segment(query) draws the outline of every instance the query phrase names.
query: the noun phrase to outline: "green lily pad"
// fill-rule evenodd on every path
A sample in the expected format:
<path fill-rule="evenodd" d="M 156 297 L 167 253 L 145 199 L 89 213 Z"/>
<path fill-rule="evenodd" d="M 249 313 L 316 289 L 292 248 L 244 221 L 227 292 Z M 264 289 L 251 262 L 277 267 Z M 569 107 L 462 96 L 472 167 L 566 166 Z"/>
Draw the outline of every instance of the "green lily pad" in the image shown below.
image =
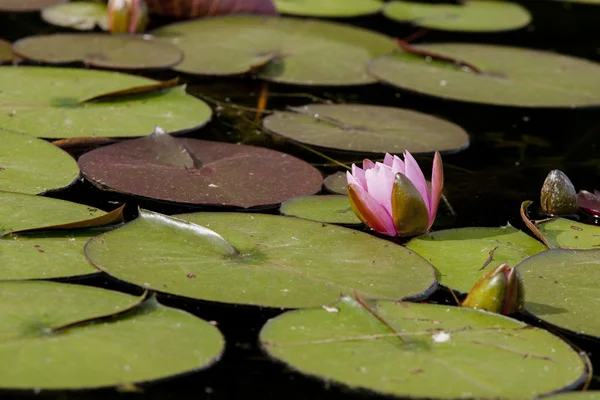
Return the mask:
<path fill-rule="evenodd" d="M 29 0 L 25 1 L 21 0 L 0 0 L 0 11 L 5 12 L 31 12 L 38 11 L 44 8 L 59 4 L 68 2 L 70 0 Z"/>
<path fill-rule="evenodd" d="M 332 18 L 345 18 L 361 16 L 378 13 L 384 4 L 381 0 L 275 0 L 274 2 L 279 12 L 286 14 L 304 16 Z"/>
<path fill-rule="evenodd" d="M 575 250 L 553 249 L 541 253 L 524 261 L 518 266 L 518 270 L 523 278 L 525 286 L 526 299 L 526 310 L 545 321 L 571 331 L 596 337 L 600 337 L 600 322 L 597 304 L 599 287 L 597 279 L 600 268 L 600 250 Z"/>
<path fill-rule="evenodd" d="M 394 1 L 387 3 L 383 11 L 386 17 L 399 22 L 409 22 L 420 27 L 448 31 L 475 32 L 495 32 L 519 29 L 529 24 L 531 20 L 531 16 L 527 9 L 518 4 L 510 2 L 493 0 L 466 0 L 456 4 L 447 4 L 443 3 L 433 4 L 405 1 Z"/>
<path fill-rule="evenodd" d="M 379 301 L 369 306 L 387 323 L 385 324 L 351 298 L 344 298 L 337 303 L 324 309 L 308 309 L 288 312 L 268 322 L 260 333 L 261 344 L 268 354 L 302 373 L 355 388 L 366 388 L 383 394 L 409 398 L 447 399 L 452 398 L 533 398 L 539 395 L 579 384 L 588 373 L 581 357 L 566 343 L 548 332 L 502 316 L 471 309 L 427 304 L 401 303 Z"/>
<path fill-rule="evenodd" d="M 65 187 L 70 185 L 79 177 L 80 173 L 77 163 L 68 153 L 50 143 L 25 134 L 15 133 L 0 128 L 0 177 L 0 190 L 18 192 L 30 194 L 38 194 Z"/>
<path fill-rule="evenodd" d="M 99 273 L 87 259 L 84 253 L 84 247 L 87 241 L 102 232 L 96 229 L 36 234 L 27 234 L 9 235 L 0 239 L 0 280 L 19 280 L 64 278 Z"/>
<path fill-rule="evenodd" d="M 102 94 L 144 85 L 157 84 L 155 80 L 113 72 L 66 68 L 36 67 L 0 67 L 0 85 L 3 89 L 0 93 L 0 129 L 24 133 L 43 138 L 102 137 L 129 137 L 149 135 L 157 124 L 170 132 L 178 132 L 196 129 L 210 120 L 212 111 L 208 105 L 202 101 L 186 94 L 183 86 L 164 91 L 130 97 L 83 103 L 80 101 Z"/>
<path fill-rule="evenodd" d="M 453 62 L 433 61 L 416 55 L 401 51 L 395 54 L 375 58 L 368 66 L 369 72 L 382 81 L 400 88 L 442 98 L 477 103 L 519 107 L 574 108 L 600 105 L 600 66 L 594 62 L 574 57 L 537 50 L 504 46 L 461 43 L 438 43 L 432 44 L 414 45 L 416 49 L 440 54 L 450 58 L 468 62 L 481 70 L 480 74 L 469 71 Z"/>
<path fill-rule="evenodd" d="M 161 41 L 149 39 L 131 35 L 83 34 L 74 33 L 70 34 L 36 35 L 24 38 L 19 40 L 13 44 L 13 51 L 21 57 L 38 62 L 53 64 L 60 64 L 71 63 L 79 61 L 87 65 L 103 68 L 135 70 L 133 69 L 158 69 L 171 67 L 179 63 L 183 58 L 183 53 L 174 45 Z"/>
<path fill-rule="evenodd" d="M 557 400 L 600 400 L 600 391 L 581 391 L 579 392 L 572 392 L 562 393 L 555 395 L 546 397 L 546 399 Z"/>
<path fill-rule="evenodd" d="M 293 108 L 285 112 L 277 111 L 263 120 L 263 124 L 266 129 L 291 140 L 330 150 L 368 154 L 401 153 L 408 149 L 411 153 L 456 152 L 469 146 L 469 137 L 461 127 L 445 120 L 418 112 L 399 108 L 354 104 L 326 105 L 322 103 Z"/>
<path fill-rule="evenodd" d="M 4 63 L 12 61 L 16 58 L 13 52 L 12 51 L 12 45 L 13 44 L 8 41 L 1 39 L 0 40 L 0 63 Z"/>
<path fill-rule="evenodd" d="M 352 293 L 355 289 L 364 296 L 391 299 L 399 299 L 408 297 L 423 298 L 435 287 L 434 273 L 430 264 L 407 249 L 371 235 L 342 227 L 282 216 L 235 213 L 198 213 L 181 215 L 176 218 L 168 217 L 143 210 L 138 218 L 122 227 L 92 239 L 86 247 L 86 255 L 96 267 L 121 280 L 168 293 L 202 300 L 280 308 L 312 307 L 330 303 L 342 293 Z M 238 251 L 233 254 L 221 241 L 207 240 L 205 228 L 218 233 Z"/>
<path fill-rule="evenodd" d="M 577 249 L 595 249 L 600 247 L 600 226 L 585 224 L 563 218 L 559 218 L 552 221 L 542 223 L 537 226 L 539 230 L 546 239 L 552 248 Z"/>
<path fill-rule="evenodd" d="M 513 267 L 526 258 L 547 249 L 543 244 L 508 224 L 504 227 L 495 228 L 481 227 L 452 229 L 439 231 L 419 236 L 409 241 L 405 246 L 416 252 L 434 265 L 438 281 L 445 286 L 464 293 L 468 293 L 478 279 L 490 269 L 504 262 Z"/>
<path fill-rule="evenodd" d="M 229 75 L 244 74 L 261 67 L 257 72 L 260 78 L 278 82 L 302 85 L 353 85 L 373 83 L 374 79 L 367 74 L 365 66 L 370 59 L 391 52 L 395 47 L 394 40 L 381 34 L 356 27 L 316 20 L 303 20 L 291 18 L 237 15 L 202 19 L 168 25 L 153 32 L 154 36 L 168 40 L 182 49 L 185 55 L 184 61 L 174 68 L 181 72 L 206 75 Z"/>
<path fill-rule="evenodd" d="M 81 204 L 50 198 L 11 192 L 0 191 L 0 236 L 4 235 L 8 233 L 62 225 L 87 220 L 105 215 L 105 212 L 99 209 Z"/>
<path fill-rule="evenodd" d="M 223 351 L 224 341 L 218 330 L 208 323 L 182 311 L 163 306 L 152 300 L 139 304 L 139 299 L 129 295 L 91 287 L 49 282 L 1 282 L 0 287 L 0 319 L 4 322 L 0 336 L 0 356 L 4 360 L 16 360 L 20 362 L 4 362 L 0 367 L 0 388 L 11 389 L 87 389 L 159 379 L 203 368 L 215 362 Z"/>
<path fill-rule="evenodd" d="M 105 31 L 108 31 L 107 8 L 105 3 L 86 1 L 75 2 L 59 4 L 41 10 L 41 16 L 44 21 L 53 25 L 84 31 L 92 30 L 98 27 Z"/>
<path fill-rule="evenodd" d="M 303 196 L 290 199 L 283 203 L 280 208 L 280 212 L 284 215 L 297 217 L 324 223 L 345 224 L 361 224 L 361 222 L 352 210 L 348 197 L 343 195 L 315 195 L 313 196 Z"/>
<path fill-rule="evenodd" d="M 328 176 L 324 180 L 324 186 L 327 191 L 331 193 L 347 195 L 347 180 L 345 172 L 337 172 L 333 174 Z"/>

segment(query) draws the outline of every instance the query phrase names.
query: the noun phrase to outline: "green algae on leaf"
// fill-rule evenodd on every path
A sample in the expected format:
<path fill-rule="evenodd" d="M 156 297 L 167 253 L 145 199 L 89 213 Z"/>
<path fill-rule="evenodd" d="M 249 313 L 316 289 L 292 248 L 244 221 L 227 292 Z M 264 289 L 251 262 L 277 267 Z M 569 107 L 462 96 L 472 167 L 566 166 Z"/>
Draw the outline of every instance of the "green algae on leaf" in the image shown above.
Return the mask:
<path fill-rule="evenodd" d="M 260 332 L 260 341 L 267 354 L 301 373 L 333 383 L 339 383 L 354 389 L 369 389 L 382 394 L 408 398 L 430 398 L 437 399 L 460 398 L 529 398 L 582 384 L 589 373 L 583 360 L 569 345 L 548 332 L 502 316 L 472 309 L 437 305 L 379 301 L 368 304 L 377 314 L 378 318 L 353 299 L 347 297 L 321 308 L 292 311 L 270 320 Z"/>
<path fill-rule="evenodd" d="M 366 297 L 393 299 L 426 297 L 435 287 L 434 271 L 431 265 L 414 253 L 403 247 L 361 232 L 342 227 L 282 216 L 239 213 L 196 213 L 156 219 L 153 212 L 143 211 L 138 218 L 122 227 L 92 239 L 86 246 L 86 255 L 95 266 L 118 279 L 171 294 L 209 301 L 279 308 L 290 308 L 318 306 L 332 302 L 342 293 L 351 294 L 355 289 Z M 236 249 L 232 254 L 226 247 L 211 243 L 195 232 L 197 224 L 217 233 Z M 191 228 L 179 228 L 184 223 L 180 220 L 189 221 Z"/>
<path fill-rule="evenodd" d="M 80 100 L 90 98 L 103 93 L 108 93 L 135 87 L 158 83 L 151 79 L 114 72 L 66 68 L 42 67 L 0 67 L 0 84 L 2 88 L 0 95 L 0 126 L 5 130 L 24 133 L 43 138 L 108 137 L 129 137 L 149 135 L 157 124 L 169 132 L 181 132 L 199 128 L 210 120 L 212 112 L 209 106 L 202 101 L 186 94 L 185 87 L 181 86 L 166 91 L 152 93 L 111 101 L 81 103 Z"/>
<path fill-rule="evenodd" d="M 1 363 L 0 368 L 0 387 L 4 389 L 88 389 L 155 380 L 204 368 L 215 362 L 223 351 L 224 341 L 216 327 L 185 312 L 163 306 L 151 299 L 140 304 L 140 298 L 120 293 L 91 287 L 49 282 L 0 282 L 0 319 L 4 322 L 0 336 L 0 357 L 4 360 L 19 359 L 19 363 Z"/>
<path fill-rule="evenodd" d="M 525 258 L 547 249 L 543 244 L 509 225 L 504 227 L 494 228 L 482 227 L 450 229 L 430 233 L 413 238 L 405 246 L 419 254 L 434 265 L 438 281 L 445 286 L 464 293 L 468 292 L 482 275 L 501 263 L 507 262 L 510 267 L 514 267 Z"/>

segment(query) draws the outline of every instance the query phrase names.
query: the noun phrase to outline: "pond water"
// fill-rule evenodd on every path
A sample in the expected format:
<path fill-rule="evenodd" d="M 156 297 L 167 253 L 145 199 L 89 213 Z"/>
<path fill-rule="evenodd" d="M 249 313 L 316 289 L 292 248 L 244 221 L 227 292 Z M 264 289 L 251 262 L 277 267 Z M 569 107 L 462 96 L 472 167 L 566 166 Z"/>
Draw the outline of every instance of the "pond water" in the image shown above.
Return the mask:
<path fill-rule="evenodd" d="M 532 199 L 538 205 L 541 185 L 550 169 L 561 169 L 570 177 L 577 189 L 600 189 L 600 158 L 597 153 L 600 140 L 600 117 L 597 109 L 557 109 L 551 110 L 499 107 L 446 101 L 403 91 L 382 84 L 345 88 L 294 87 L 269 83 L 268 111 L 323 100 L 339 103 L 349 102 L 404 107 L 443 117 L 463 127 L 469 133 L 470 145 L 467 150 L 443 156 L 445 169 L 445 194 L 452 210 L 445 206 L 440 209 L 434 229 L 476 226 L 502 226 L 508 223 L 526 231 L 519 213 L 521 202 Z M 157 399 L 175 398 L 244 399 L 280 398 L 295 399 L 315 398 L 324 399 L 385 398 L 365 391 L 357 392 L 301 375 L 267 358 L 257 344 L 257 333 L 267 320 L 279 314 L 277 310 L 221 305 L 162 295 L 158 299 L 164 304 L 181 308 L 209 321 L 216 321 L 228 342 L 223 359 L 209 369 L 141 386 L 142 393 L 126 393 L 112 389 L 85 392 L 51 393 L 46 395 L 62 399 L 139 397 Z M 244 111 L 243 107 L 255 108 L 264 83 L 252 78 L 204 78 L 182 75 L 189 93 L 205 100 L 217 111 L 217 116 L 207 127 L 184 136 L 265 146 L 295 155 L 315 165 L 325 174 L 341 170 L 339 166 L 299 146 L 274 140 L 256 121 L 254 112 Z M 596 61 L 600 60 L 599 24 L 600 10 L 597 6 L 545 1 L 527 3 L 535 18 L 533 28 L 513 32 L 484 35 L 431 32 L 422 40 L 497 43 L 555 51 Z M 100 191 L 89 183 L 78 181 L 74 186 L 48 196 L 86 204 L 107 210 L 114 208 L 115 203 L 127 200 L 130 219 L 137 206 L 168 214 L 195 211 L 199 209 L 130 198 Z M 42 23 L 35 15 L 1 15 L 0 37 L 10 40 L 56 30 Z M 352 19 L 347 22 L 402 38 L 415 30 L 375 16 Z M 139 289 L 102 276 L 67 280 L 71 282 L 139 294 Z M 165 79 L 178 75 L 172 72 L 142 74 L 157 79 Z M 343 154 L 326 153 L 341 162 L 357 161 Z M 444 291 L 433 295 L 433 299 L 440 302 L 450 301 Z M 588 351 L 595 351 L 594 343 L 583 343 Z M 32 392 L 10 393 L 5 395 L 29 396 Z M 426 166 L 432 158 L 421 157 Z M 261 212 L 278 213 L 270 208 Z"/>

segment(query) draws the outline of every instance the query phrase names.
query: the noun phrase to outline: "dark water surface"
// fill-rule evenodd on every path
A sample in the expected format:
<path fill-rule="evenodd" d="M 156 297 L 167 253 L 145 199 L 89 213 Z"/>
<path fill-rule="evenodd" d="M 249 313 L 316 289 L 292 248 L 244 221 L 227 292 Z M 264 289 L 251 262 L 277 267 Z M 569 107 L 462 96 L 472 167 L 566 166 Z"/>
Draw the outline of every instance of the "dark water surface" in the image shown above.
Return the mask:
<path fill-rule="evenodd" d="M 443 156 L 445 167 L 445 193 L 455 213 L 442 206 L 434 229 L 470 226 L 499 226 L 508 223 L 525 230 L 519 215 L 520 202 L 530 199 L 539 204 L 539 190 L 546 175 L 551 169 L 560 168 L 570 177 L 577 189 L 600 189 L 600 158 L 597 151 L 600 138 L 600 109 L 576 110 L 539 110 L 503 108 L 443 101 L 404 92 L 382 85 L 343 89 L 303 88 L 270 84 L 269 89 L 272 95 L 267 109 L 282 109 L 286 106 L 310 103 L 312 96 L 336 102 L 356 102 L 404 107 L 441 116 L 462 126 L 470 135 L 471 145 L 466 151 Z M 264 323 L 281 311 L 213 304 L 163 296 L 158 299 L 164 304 L 184 309 L 206 320 L 216 320 L 228 343 L 223 359 L 207 370 L 140 386 L 142 393 L 125 393 L 113 390 L 62 392 L 0 392 L 1 397 L 48 397 L 64 399 L 94 398 L 217 399 L 256 399 L 275 398 L 298 399 L 335 399 L 384 398 L 367 392 L 351 392 L 341 387 L 300 375 L 268 359 L 257 345 L 258 332 Z M 455 41 L 497 43 L 556 51 L 600 61 L 600 6 L 570 5 L 552 1 L 526 2 L 534 16 L 534 27 L 510 33 L 478 35 L 431 33 L 422 41 Z M 184 76 L 189 92 L 209 101 L 219 116 L 208 127 L 185 136 L 267 146 L 293 154 L 319 166 L 325 174 L 341 169 L 322 158 L 294 145 L 277 142 L 255 124 L 253 112 L 241 112 L 234 105 L 256 107 L 262 83 L 251 79 L 203 79 Z M 11 40 L 33 34 L 55 31 L 42 23 L 36 15 L 0 15 L 0 37 Z M 108 209 L 114 209 L 114 201 L 124 201 L 124 197 L 103 193 L 87 183 L 80 182 L 70 188 L 51 196 Z M 380 17 L 369 17 L 350 21 L 356 24 L 402 38 L 415 30 Z M 70 281 L 132 293 L 140 293 L 138 289 L 103 276 Z M 127 198 L 129 210 L 134 210 L 137 205 L 168 214 L 198 210 L 151 202 L 143 202 Z M 596 343 L 577 341 L 595 356 Z M 427 177 L 431 158 L 420 158 Z M 433 295 L 437 301 L 447 301 L 447 294 L 442 291 Z M 175 75 L 166 72 L 147 76 L 164 79 Z M 351 161 L 346 157 L 329 153 L 338 160 Z"/>

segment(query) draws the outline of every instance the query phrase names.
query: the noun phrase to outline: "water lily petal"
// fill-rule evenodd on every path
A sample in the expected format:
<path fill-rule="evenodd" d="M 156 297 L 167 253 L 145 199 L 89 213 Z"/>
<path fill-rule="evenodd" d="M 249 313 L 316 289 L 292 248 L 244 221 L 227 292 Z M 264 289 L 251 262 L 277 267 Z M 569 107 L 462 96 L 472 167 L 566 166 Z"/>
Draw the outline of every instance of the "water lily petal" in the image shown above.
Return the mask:
<path fill-rule="evenodd" d="M 363 162 L 363 170 L 365 170 L 365 171 L 369 169 L 374 168 L 375 165 L 372 161 L 368 159 L 364 159 Z"/>
<path fill-rule="evenodd" d="M 384 162 L 383 163 L 388 166 L 391 167 L 393 163 L 393 157 L 390 153 L 386 153 L 384 158 Z"/>
<path fill-rule="evenodd" d="M 392 215 L 392 199 L 391 199 L 394 182 L 394 175 L 390 168 L 378 162 L 375 167 L 365 171 L 365 176 L 368 192 L 378 203 L 382 205 L 389 214 Z"/>
<path fill-rule="evenodd" d="M 406 175 L 399 173 L 395 175 L 395 181 L 393 186 L 392 201 L 392 213 L 394 224 L 399 235 L 406 236 L 419 235 L 427 232 L 429 218 L 428 213 L 428 209 L 421 195 L 413 184 Z"/>
<path fill-rule="evenodd" d="M 359 186 L 354 184 L 348 184 L 348 193 L 352 209 L 361 221 L 378 232 L 384 234 L 391 236 L 396 236 L 396 231 L 392 217 L 385 209 L 382 205 L 377 202 L 372 196 Z"/>
<path fill-rule="evenodd" d="M 364 170 L 358 167 L 354 164 L 352 166 L 352 175 L 354 179 L 354 182 L 366 190 L 367 186 L 366 183 L 365 174 Z M 353 183 L 348 178 L 348 184 Z M 349 173 L 347 171 L 347 177 Z"/>
<path fill-rule="evenodd" d="M 406 172 L 405 173 L 406 177 L 410 180 L 418 192 L 421 196 L 426 206 L 428 211 L 428 216 L 431 208 L 431 203 L 427 189 L 427 183 L 425 178 L 418 164 L 412 155 L 406 150 L 404 154 Z"/>
<path fill-rule="evenodd" d="M 428 230 L 432 226 L 436 216 L 442 192 L 444 180 L 443 165 L 440 154 L 436 151 L 433 162 L 432 172 L 431 187 L 429 199 L 430 199 L 429 214 L 429 223 Z"/>
<path fill-rule="evenodd" d="M 600 216 L 600 196 L 597 190 L 593 193 L 584 190 L 580 190 L 577 196 L 577 203 L 580 208 L 584 211 L 592 215 Z"/>
<path fill-rule="evenodd" d="M 404 161 L 399 158 L 398 156 L 394 156 L 393 158 L 392 167 L 392 171 L 396 174 L 400 172 L 400 173 L 404 174 L 406 173 L 406 169 Z"/>

